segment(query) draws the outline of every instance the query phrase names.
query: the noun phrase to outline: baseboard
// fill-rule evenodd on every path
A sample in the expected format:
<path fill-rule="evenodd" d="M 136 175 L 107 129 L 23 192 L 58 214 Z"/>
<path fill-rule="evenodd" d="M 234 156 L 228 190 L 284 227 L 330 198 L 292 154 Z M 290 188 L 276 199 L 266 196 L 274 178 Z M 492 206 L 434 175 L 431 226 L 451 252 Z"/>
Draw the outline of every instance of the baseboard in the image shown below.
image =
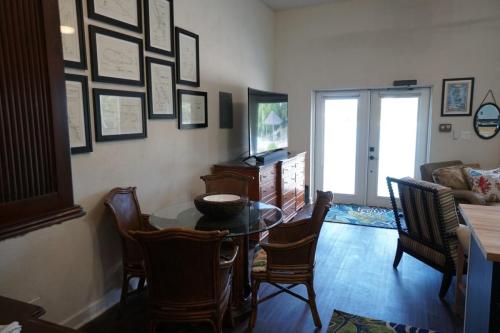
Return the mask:
<path fill-rule="evenodd" d="M 105 294 L 102 298 L 92 303 L 85 308 L 61 322 L 60 325 L 71 328 L 75 329 L 79 329 L 87 323 L 98 317 L 120 301 L 121 288 L 116 288 Z"/>

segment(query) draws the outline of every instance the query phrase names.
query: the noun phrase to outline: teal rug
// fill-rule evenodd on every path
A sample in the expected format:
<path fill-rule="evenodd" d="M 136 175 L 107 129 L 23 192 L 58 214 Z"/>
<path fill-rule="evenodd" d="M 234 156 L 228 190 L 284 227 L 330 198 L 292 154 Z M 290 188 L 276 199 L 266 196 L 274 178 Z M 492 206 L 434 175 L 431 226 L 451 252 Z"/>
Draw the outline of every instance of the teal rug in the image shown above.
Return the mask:
<path fill-rule="evenodd" d="M 335 310 L 328 326 L 327 333 L 437 333 L 439 332 L 427 329 L 422 329 L 400 324 L 393 323 L 354 315 Z"/>
<path fill-rule="evenodd" d="M 347 204 L 334 204 L 329 211 L 325 219 L 325 222 L 339 223 L 356 225 L 392 229 L 397 229 L 397 225 L 394 216 L 393 210 L 385 208 L 363 206 Z"/>

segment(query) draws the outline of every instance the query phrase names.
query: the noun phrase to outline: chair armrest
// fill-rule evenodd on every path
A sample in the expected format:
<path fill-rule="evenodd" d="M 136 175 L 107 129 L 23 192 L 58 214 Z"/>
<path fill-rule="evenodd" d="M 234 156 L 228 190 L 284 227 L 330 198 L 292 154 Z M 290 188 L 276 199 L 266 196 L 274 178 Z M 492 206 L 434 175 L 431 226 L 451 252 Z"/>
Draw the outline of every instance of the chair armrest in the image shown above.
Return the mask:
<path fill-rule="evenodd" d="M 306 218 L 308 219 L 304 219 L 288 223 L 283 223 L 274 228 L 269 231 L 269 243 L 275 243 L 273 244 L 282 243 L 289 243 L 296 242 L 308 236 L 310 225 L 310 218 Z"/>
<path fill-rule="evenodd" d="M 144 230 L 142 231 L 158 231 L 159 229 L 150 224 L 150 215 L 148 214 L 142 214 L 142 226 Z"/>
<path fill-rule="evenodd" d="M 239 248 L 236 244 L 232 243 L 232 253 L 227 257 L 225 256 L 221 258 L 225 260 L 220 260 L 219 264 L 220 268 L 228 268 L 232 266 L 237 256 L 239 249 Z"/>
<path fill-rule="evenodd" d="M 481 205 L 485 205 L 486 201 L 484 197 L 477 193 L 469 190 L 457 190 L 453 189 L 452 192 L 454 197 L 459 201 L 464 201 L 471 204 Z"/>
<path fill-rule="evenodd" d="M 289 270 L 298 269 L 303 270 L 312 267 L 314 263 L 314 257 L 316 245 L 317 235 L 313 234 L 295 242 L 285 244 L 281 243 L 273 243 L 261 244 L 261 247 L 267 252 L 267 270 Z"/>

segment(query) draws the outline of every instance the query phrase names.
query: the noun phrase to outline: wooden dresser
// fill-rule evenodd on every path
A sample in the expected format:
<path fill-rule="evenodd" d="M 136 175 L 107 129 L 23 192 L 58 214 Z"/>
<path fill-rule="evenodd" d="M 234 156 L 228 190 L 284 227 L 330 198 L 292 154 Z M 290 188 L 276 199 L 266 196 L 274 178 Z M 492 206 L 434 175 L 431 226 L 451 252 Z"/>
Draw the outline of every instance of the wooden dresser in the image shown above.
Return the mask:
<path fill-rule="evenodd" d="M 305 162 L 306 152 L 290 155 L 287 159 L 279 160 L 269 164 L 252 166 L 238 161 L 223 163 L 214 165 L 212 172 L 215 174 L 223 172 L 232 172 L 253 177 L 253 181 L 249 184 L 249 200 L 260 201 L 277 206 L 283 210 L 285 223 L 291 220 L 305 204 Z"/>

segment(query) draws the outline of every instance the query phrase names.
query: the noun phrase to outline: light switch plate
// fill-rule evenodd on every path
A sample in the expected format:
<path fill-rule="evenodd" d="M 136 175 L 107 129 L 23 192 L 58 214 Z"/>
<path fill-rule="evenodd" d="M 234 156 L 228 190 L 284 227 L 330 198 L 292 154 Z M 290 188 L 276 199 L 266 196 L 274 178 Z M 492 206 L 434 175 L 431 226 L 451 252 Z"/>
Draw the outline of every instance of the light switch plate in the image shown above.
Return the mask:
<path fill-rule="evenodd" d="M 448 133 L 452 131 L 452 124 L 439 124 L 439 132 L 446 133 Z"/>

